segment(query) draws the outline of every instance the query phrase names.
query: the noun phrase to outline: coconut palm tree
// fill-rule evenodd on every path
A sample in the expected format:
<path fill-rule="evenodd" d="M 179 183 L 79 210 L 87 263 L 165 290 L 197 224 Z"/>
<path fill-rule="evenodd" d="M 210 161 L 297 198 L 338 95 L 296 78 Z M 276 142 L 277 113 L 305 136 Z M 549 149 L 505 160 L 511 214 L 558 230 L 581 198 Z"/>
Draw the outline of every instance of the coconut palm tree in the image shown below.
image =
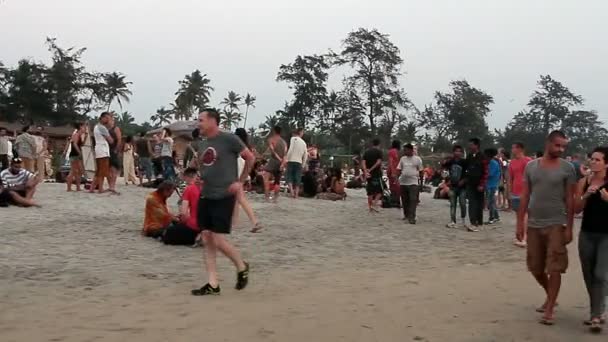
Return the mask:
<path fill-rule="evenodd" d="M 107 103 L 107 109 L 109 112 L 111 104 L 116 99 L 121 109 L 123 101 L 128 103 L 130 99 L 129 97 L 132 93 L 128 86 L 133 83 L 124 80 L 126 76 L 117 72 L 114 72 L 104 75 L 105 87 L 105 95 Z"/>
<path fill-rule="evenodd" d="M 249 108 L 255 108 L 256 97 L 251 95 L 248 93 L 247 93 L 244 100 L 244 104 L 246 105 L 246 111 L 243 124 L 243 127 L 246 127 L 248 115 Z"/>
<path fill-rule="evenodd" d="M 122 129 L 123 129 L 134 123 L 135 119 L 128 111 L 126 111 L 116 116 L 117 125 Z"/>
<path fill-rule="evenodd" d="M 155 126 L 158 127 L 162 126 L 164 124 L 169 124 L 171 121 L 172 113 L 169 109 L 168 111 L 164 106 L 157 109 L 156 114 L 153 114 L 150 118 L 150 119 Z"/>
<path fill-rule="evenodd" d="M 222 125 L 224 129 L 229 131 L 231 130 L 233 126 L 238 126 L 238 124 L 242 119 L 242 115 L 240 112 L 236 111 L 224 111 L 222 114 L 222 120 L 221 118 Z"/>
<path fill-rule="evenodd" d="M 210 79 L 208 79 L 206 74 L 202 74 L 199 70 L 195 70 L 192 74 L 185 76 L 184 80 L 179 82 L 180 88 L 174 95 L 177 95 L 176 102 L 177 108 L 183 111 L 181 115 L 189 118 L 192 116 L 195 109 L 200 111 L 207 106 L 211 92 L 215 89 L 210 86 Z"/>
<path fill-rule="evenodd" d="M 227 97 L 223 99 L 220 103 L 220 105 L 224 105 L 224 111 L 227 112 L 232 112 L 239 111 L 239 107 L 241 103 L 242 99 L 240 95 L 233 91 L 229 91 Z"/>

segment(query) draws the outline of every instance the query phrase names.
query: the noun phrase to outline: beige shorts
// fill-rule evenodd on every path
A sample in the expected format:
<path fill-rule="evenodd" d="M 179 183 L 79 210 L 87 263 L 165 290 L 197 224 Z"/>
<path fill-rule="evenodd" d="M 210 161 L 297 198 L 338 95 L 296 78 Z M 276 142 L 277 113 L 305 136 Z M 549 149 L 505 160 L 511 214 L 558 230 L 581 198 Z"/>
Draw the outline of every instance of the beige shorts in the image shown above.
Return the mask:
<path fill-rule="evenodd" d="M 565 227 L 561 224 L 540 228 L 527 228 L 527 266 L 531 273 L 565 273 L 568 266 L 568 253 L 565 241 Z"/>

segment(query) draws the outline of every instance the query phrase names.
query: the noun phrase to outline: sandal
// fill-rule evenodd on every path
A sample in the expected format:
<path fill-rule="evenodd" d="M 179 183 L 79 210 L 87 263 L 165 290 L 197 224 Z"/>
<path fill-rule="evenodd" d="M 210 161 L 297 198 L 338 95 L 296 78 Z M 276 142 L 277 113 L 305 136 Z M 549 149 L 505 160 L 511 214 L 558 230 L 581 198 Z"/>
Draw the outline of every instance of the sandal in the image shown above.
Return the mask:
<path fill-rule="evenodd" d="M 593 319 L 591 318 L 587 320 L 585 320 L 584 319 L 583 324 L 589 326 L 591 326 L 593 322 Z M 599 323 L 603 325 L 606 321 L 606 318 L 603 316 L 599 318 Z"/>
<path fill-rule="evenodd" d="M 539 313 L 543 313 L 545 312 L 545 308 L 544 303 L 543 305 L 535 309 L 535 311 Z M 559 305 L 557 302 L 554 307 L 554 309 L 558 307 Z"/>
<path fill-rule="evenodd" d="M 554 318 L 552 317 L 545 317 L 543 316 L 539 321 L 539 323 L 545 325 L 550 326 L 554 325 Z"/>
<path fill-rule="evenodd" d="M 254 225 L 254 227 L 249 231 L 252 233 L 256 233 L 260 232 L 263 228 L 263 227 L 259 222 Z"/>
<path fill-rule="evenodd" d="M 594 319 L 591 322 L 590 327 L 590 331 L 593 333 L 601 333 L 603 329 L 601 321 L 602 320 Z"/>

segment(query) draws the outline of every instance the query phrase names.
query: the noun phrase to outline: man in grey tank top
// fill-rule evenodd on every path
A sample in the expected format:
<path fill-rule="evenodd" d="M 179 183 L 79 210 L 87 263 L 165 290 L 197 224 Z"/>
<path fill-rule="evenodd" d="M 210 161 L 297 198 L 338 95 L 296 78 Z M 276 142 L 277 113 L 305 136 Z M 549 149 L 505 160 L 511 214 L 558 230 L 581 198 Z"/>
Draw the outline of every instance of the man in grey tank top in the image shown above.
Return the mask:
<path fill-rule="evenodd" d="M 520 209 L 518 213 L 517 224 L 517 238 L 522 240 L 525 230 L 525 218 L 528 214 L 527 249 L 527 265 L 529 270 L 547 294 L 544 304 L 536 310 L 543 313 L 540 323 L 552 326 L 554 317 L 554 311 L 561 284 L 561 274 L 566 272 L 568 264 L 568 254 L 566 245 L 572 242 L 574 213 L 574 197 L 576 182 L 576 174 L 573 166 L 561 157 L 567 147 L 568 141 L 565 135 L 560 131 L 554 131 L 547 137 L 544 156 L 527 164 L 524 175 Z"/>

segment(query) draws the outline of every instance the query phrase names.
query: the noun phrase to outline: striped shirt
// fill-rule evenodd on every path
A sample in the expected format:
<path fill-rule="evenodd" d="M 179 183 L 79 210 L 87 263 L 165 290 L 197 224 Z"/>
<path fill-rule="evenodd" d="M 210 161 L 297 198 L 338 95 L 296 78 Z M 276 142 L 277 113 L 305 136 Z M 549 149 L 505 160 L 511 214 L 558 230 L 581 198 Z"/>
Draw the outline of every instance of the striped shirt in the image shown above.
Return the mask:
<path fill-rule="evenodd" d="M 0 173 L 0 178 L 2 185 L 8 188 L 24 185 L 32 178 L 34 177 L 34 174 L 24 169 L 20 169 L 18 173 L 14 174 L 10 172 L 10 168 L 5 170 Z"/>

